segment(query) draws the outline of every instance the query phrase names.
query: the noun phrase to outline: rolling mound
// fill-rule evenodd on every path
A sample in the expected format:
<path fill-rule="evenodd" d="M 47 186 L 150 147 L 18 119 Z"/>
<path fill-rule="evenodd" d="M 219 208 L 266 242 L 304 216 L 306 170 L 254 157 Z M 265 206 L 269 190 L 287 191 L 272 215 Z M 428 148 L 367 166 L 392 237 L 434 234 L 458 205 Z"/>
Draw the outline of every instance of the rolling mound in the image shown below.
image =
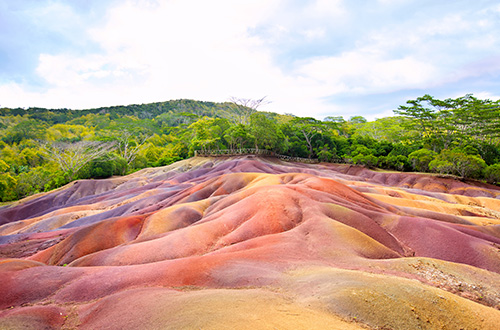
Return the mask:
<path fill-rule="evenodd" d="M 0 329 L 381 329 L 497 329 L 500 318 L 500 189 L 495 186 L 421 174 L 379 172 L 348 165 L 287 163 L 276 159 L 248 156 L 232 158 L 192 158 L 162 168 L 146 169 L 125 177 L 74 182 L 53 192 L 40 194 L 0 208 Z"/>

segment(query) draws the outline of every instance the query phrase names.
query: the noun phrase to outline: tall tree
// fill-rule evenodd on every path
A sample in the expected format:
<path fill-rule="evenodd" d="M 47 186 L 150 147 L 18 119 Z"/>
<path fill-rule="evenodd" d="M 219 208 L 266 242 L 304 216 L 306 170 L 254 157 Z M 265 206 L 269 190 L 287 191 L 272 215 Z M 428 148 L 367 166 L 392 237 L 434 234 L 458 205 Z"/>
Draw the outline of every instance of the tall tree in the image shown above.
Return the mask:
<path fill-rule="evenodd" d="M 265 114 L 261 112 L 257 112 L 250 116 L 250 132 L 254 138 L 255 149 L 264 149 L 276 151 L 280 151 L 282 145 L 285 141 L 285 138 L 282 132 L 273 120 L 269 119 Z"/>
<path fill-rule="evenodd" d="M 117 148 L 116 149 L 117 153 L 127 162 L 128 167 L 136 158 L 141 149 L 144 148 L 146 141 L 152 136 L 145 134 L 141 134 L 137 136 L 133 134 L 129 131 L 125 130 L 120 133 L 116 136 L 117 139 L 116 144 Z"/>
<path fill-rule="evenodd" d="M 50 144 L 45 144 L 44 148 L 49 157 L 55 160 L 61 170 L 67 175 L 69 180 L 73 180 L 77 172 L 88 163 L 107 154 L 116 148 L 116 142 L 90 141 L 80 141 L 75 143 L 70 143 L 58 142 Z"/>
<path fill-rule="evenodd" d="M 237 124 L 232 126 L 226 131 L 224 136 L 225 140 L 229 143 L 229 149 L 241 148 L 240 149 L 244 148 L 247 143 L 251 143 L 254 138 L 250 133 L 248 127 L 242 124 Z"/>
<path fill-rule="evenodd" d="M 249 119 L 252 114 L 255 113 L 260 106 L 271 103 L 267 100 L 265 96 L 259 99 L 251 99 L 232 97 L 231 96 L 230 101 L 233 105 L 233 108 L 236 113 L 235 122 L 236 123 L 244 124 L 245 125 L 249 123 Z"/>
<path fill-rule="evenodd" d="M 324 123 L 320 121 L 310 117 L 296 117 L 290 121 L 290 122 L 304 139 L 306 143 L 308 150 L 308 157 L 312 158 L 314 154 L 313 142 L 313 138 L 317 135 L 322 133 L 325 127 Z"/>

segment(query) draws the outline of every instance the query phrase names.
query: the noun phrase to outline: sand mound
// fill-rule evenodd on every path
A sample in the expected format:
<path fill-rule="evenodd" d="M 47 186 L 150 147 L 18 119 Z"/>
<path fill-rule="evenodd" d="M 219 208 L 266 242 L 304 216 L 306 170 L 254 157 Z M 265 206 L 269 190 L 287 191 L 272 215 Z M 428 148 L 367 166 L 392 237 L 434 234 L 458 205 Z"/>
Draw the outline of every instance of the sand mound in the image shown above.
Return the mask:
<path fill-rule="evenodd" d="M 55 191 L 26 199 L 0 209 L 0 326 L 14 329 L 29 326 L 36 328 L 132 329 L 143 328 L 221 328 L 294 329 L 301 328 L 358 329 L 362 328 L 383 329 L 495 329 L 500 315 L 500 192 L 496 187 L 419 174 L 383 173 L 346 165 L 285 163 L 271 158 L 241 157 L 237 158 L 193 158 L 162 168 L 146 169 L 125 177 L 106 180 L 82 180 Z"/>

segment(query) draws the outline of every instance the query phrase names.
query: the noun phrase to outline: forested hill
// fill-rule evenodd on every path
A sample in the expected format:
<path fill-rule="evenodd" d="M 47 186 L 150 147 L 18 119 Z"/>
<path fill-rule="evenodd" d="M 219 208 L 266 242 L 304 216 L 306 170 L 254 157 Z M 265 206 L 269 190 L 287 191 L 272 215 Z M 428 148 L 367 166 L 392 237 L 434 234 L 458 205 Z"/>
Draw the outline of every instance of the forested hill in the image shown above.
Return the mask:
<path fill-rule="evenodd" d="M 151 119 L 166 113 L 187 113 L 202 116 L 225 118 L 232 118 L 248 112 L 250 108 L 231 102 L 218 103 L 181 99 L 162 102 L 143 104 L 136 104 L 124 106 L 100 107 L 100 108 L 76 110 L 66 109 L 53 109 L 39 108 L 35 107 L 26 109 L 20 108 L 0 108 L 0 116 L 26 116 L 30 118 L 43 121 L 50 124 L 64 123 L 73 119 L 90 114 L 109 114 L 111 119 L 115 119 L 121 116 L 133 116 L 139 119 Z"/>
<path fill-rule="evenodd" d="M 433 172 L 483 180 L 494 183 L 500 181 L 500 113 L 498 101 L 481 100 L 469 95 L 454 99 L 440 100 L 426 95 L 401 106 L 395 112 L 396 116 L 378 119 L 370 122 L 358 115 L 350 118 L 328 117 L 321 120 L 257 111 L 263 100 L 234 99 L 230 102 L 221 103 L 180 100 L 138 105 L 120 106 L 81 110 L 32 108 L 28 109 L 0 109 L 0 201 L 16 200 L 31 194 L 56 188 L 76 179 L 102 178 L 129 173 L 145 167 L 161 166 L 193 156 L 196 150 L 204 151 L 249 148 L 264 149 L 293 157 L 314 158 L 327 162 L 336 161 L 400 171 Z"/>

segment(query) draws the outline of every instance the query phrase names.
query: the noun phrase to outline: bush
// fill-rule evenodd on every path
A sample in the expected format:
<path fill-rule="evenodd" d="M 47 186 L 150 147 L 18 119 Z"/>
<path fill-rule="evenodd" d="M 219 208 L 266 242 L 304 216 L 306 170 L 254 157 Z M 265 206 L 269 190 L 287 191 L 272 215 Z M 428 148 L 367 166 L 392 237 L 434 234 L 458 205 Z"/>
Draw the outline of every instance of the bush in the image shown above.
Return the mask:
<path fill-rule="evenodd" d="M 17 180 L 15 176 L 14 178 L 10 173 L 0 173 L 0 201 L 10 201 L 15 199 L 16 197 L 15 192 L 15 188 L 17 184 Z"/>
<path fill-rule="evenodd" d="M 427 149 L 424 148 L 413 152 L 408 155 L 408 160 L 413 169 L 420 172 L 428 172 L 429 170 L 429 166 L 430 162 L 434 160 L 438 154 L 435 152 L 431 150 Z"/>
<path fill-rule="evenodd" d="M 499 163 L 488 166 L 484 171 L 484 178 L 485 178 L 487 182 L 493 183 L 495 184 L 500 182 L 500 164 L 497 164 Z"/>
<path fill-rule="evenodd" d="M 84 166 L 78 173 L 77 178 L 82 179 L 88 179 L 92 178 L 99 179 L 106 178 L 110 177 L 116 173 L 117 173 L 117 169 L 115 157 L 114 155 L 109 154 L 100 157 L 92 161 Z"/>
<path fill-rule="evenodd" d="M 457 175 L 463 178 L 481 178 L 483 171 L 486 167 L 486 164 L 482 158 L 478 155 L 469 154 L 458 148 L 452 150 L 444 149 L 434 160 L 429 163 L 429 168 L 433 171 L 444 174 L 452 174 Z"/>
<path fill-rule="evenodd" d="M 379 162 L 378 166 L 382 168 L 392 169 L 396 170 L 401 171 L 408 167 L 408 160 L 406 156 L 400 155 L 390 155 L 386 156 L 382 156 L 378 157 Z"/>
<path fill-rule="evenodd" d="M 373 167 L 377 165 L 378 161 L 378 158 L 375 156 L 371 154 L 366 155 L 360 154 L 359 154 L 352 158 L 352 162 L 355 164 L 360 165 L 364 165 L 369 167 Z"/>

